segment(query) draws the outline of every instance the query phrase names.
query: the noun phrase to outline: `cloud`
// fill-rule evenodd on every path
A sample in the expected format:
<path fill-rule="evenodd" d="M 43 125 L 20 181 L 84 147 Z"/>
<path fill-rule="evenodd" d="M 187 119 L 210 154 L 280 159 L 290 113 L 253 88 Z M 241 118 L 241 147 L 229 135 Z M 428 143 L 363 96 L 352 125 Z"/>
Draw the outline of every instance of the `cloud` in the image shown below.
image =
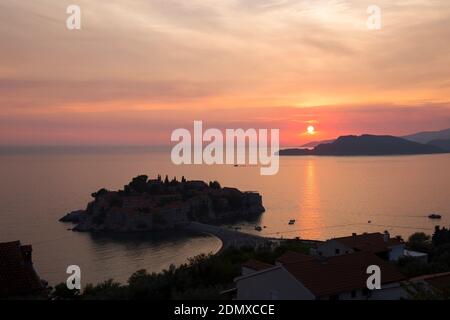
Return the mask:
<path fill-rule="evenodd" d="M 65 28 L 66 7 L 73 2 L 64 0 L 46 0 L 26 1 L 0 0 L 0 43 L 0 114 L 9 131 L 3 130 L 4 141 L 13 141 L 13 133 L 30 132 L 21 136 L 24 141 L 41 129 L 46 117 L 53 119 L 43 140 L 51 141 L 52 126 L 62 132 L 87 123 L 105 123 L 105 133 L 108 121 L 124 121 L 121 130 L 136 130 L 125 120 L 136 114 L 130 122 L 144 119 L 156 127 L 162 122 L 169 127 L 181 124 L 193 114 L 214 122 L 217 115 L 228 115 L 221 121 L 230 124 L 275 123 L 281 127 L 283 118 L 292 133 L 299 123 L 316 115 L 331 134 L 344 132 L 343 126 L 361 132 L 363 127 L 380 132 L 384 124 L 382 115 L 389 118 L 389 130 L 394 132 L 424 127 L 424 122 L 419 118 L 428 119 L 430 128 L 442 126 L 442 119 L 448 120 L 448 106 L 435 107 L 449 100 L 450 82 L 450 26 L 447 22 L 450 15 L 450 2 L 443 0 L 430 1 L 422 0 L 376 1 L 382 11 L 382 30 L 374 32 L 366 29 L 368 1 L 344 0 L 191 0 L 76 1 L 82 11 L 82 31 L 70 31 Z M 436 117 L 426 116 L 426 111 L 402 112 L 399 105 L 415 108 L 419 105 L 428 107 Z M 394 117 L 401 115 L 412 120 L 408 126 L 407 119 L 395 130 Z M 387 106 L 381 110 L 370 108 L 374 105 Z M 243 114 L 247 115 L 249 122 L 243 122 Z M 26 130 L 20 119 L 27 120 Z M 69 139 L 77 139 L 74 131 Z M 260 120 L 272 117 L 272 122 Z M 74 121 L 81 116 L 83 121 Z"/>
<path fill-rule="evenodd" d="M 301 135 L 312 121 L 319 133 L 313 139 L 330 139 L 341 135 L 370 133 L 379 134 L 404 135 L 418 131 L 444 129 L 450 125 L 450 104 L 401 105 L 378 105 L 334 106 L 303 108 L 283 106 L 263 108 L 238 108 L 190 110 L 186 109 L 172 110 L 163 109 L 155 110 L 138 110 L 126 113 L 119 111 L 102 112 L 96 111 L 67 114 L 63 112 L 56 113 L 36 114 L 0 115 L 0 144 L 87 144 L 100 145 L 104 144 L 153 145 L 170 145 L 171 131 L 177 128 L 192 128 L 194 120 L 202 120 L 205 128 L 218 128 L 223 130 L 227 128 L 280 128 L 282 146 L 295 146 L 308 142 L 309 137 Z"/>

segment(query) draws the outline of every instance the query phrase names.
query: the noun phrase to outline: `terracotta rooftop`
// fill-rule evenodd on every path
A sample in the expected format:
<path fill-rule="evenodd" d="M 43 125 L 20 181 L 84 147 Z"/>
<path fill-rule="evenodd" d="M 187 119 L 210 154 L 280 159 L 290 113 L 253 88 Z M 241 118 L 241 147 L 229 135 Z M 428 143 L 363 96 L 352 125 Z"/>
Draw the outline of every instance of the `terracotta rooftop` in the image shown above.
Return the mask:
<path fill-rule="evenodd" d="M 378 233 L 367 233 L 356 235 L 331 239 L 341 243 L 357 251 L 367 251 L 376 253 L 380 252 L 387 251 L 390 247 L 403 244 L 401 240 L 394 238 L 389 238 L 385 242 L 385 235 L 381 233 L 377 232 Z"/>
<path fill-rule="evenodd" d="M 277 261 L 278 262 L 282 264 L 291 263 L 303 262 L 307 261 L 316 260 L 316 258 L 310 255 L 301 254 L 293 251 L 288 251 L 278 258 Z"/>
<path fill-rule="evenodd" d="M 269 268 L 274 267 L 274 266 L 268 263 L 262 262 L 254 259 L 250 259 L 241 266 L 244 267 L 257 271 L 263 270 Z"/>
<path fill-rule="evenodd" d="M 38 293 L 44 289 L 43 286 L 32 265 L 31 258 L 31 246 L 21 246 L 20 241 L 16 241 L 12 242 L 0 243 L 0 297 L 10 297 Z"/>
<path fill-rule="evenodd" d="M 368 276 L 366 272 L 369 265 L 379 265 L 382 275 L 381 280 L 382 284 L 398 282 L 406 279 L 395 267 L 373 254 L 366 252 L 360 253 L 356 253 L 338 256 L 330 257 L 326 259 L 311 259 L 307 260 L 303 257 L 297 262 L 287 263 L 283 263 L 283 267 L 311 291 L 316 297 L 327 296 L 349 291 L 366 288 L 366 283 Z"/>

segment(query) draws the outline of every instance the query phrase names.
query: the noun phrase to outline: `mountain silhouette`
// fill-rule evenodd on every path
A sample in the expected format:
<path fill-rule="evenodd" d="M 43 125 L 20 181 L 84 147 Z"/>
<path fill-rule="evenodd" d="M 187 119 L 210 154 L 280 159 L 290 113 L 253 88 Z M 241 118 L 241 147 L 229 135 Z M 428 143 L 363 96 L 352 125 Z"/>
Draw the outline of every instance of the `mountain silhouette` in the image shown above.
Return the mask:
<path fill-rule="evenodd" d="M 449 140 L 450 138 L 450 128 L 438 131 L 433 131 L 421 132 L 401 137 L 403 138 L 412 141 L 426 144 L 434 140 Z"/>
<path fill-rule="evenodd" d="M 439 139 L 437 140 L 433 140 L 427 143 L 429 145 L 435 146 L 440 148 L 448 152 L 450 152 L 450 139 Z"/>
<path fill-rule="evenodd" d="M 366 135 L 356 136 L 352 135 L 348 136 L 341 136 L 333 142 L 320 144 L 311 150 L 305 149 L 288 149 L 280 150 L 279 154 L 282 155 L 401 155 L 424 154 L 444 153 L 447 151 L 438 146 L 427 144 L 418 143 L 397 137 L 385 135 L 381 136 L 364 134 Z"/>
<path fill-rule="evenodd" d="M 330 143 L 334 142 L 336 140 L 334 139 L 329 139 L 331 140 L 315 141 L 314 141 L 301 145 L 300 148 L 313 148 L 321 144 Z"/>

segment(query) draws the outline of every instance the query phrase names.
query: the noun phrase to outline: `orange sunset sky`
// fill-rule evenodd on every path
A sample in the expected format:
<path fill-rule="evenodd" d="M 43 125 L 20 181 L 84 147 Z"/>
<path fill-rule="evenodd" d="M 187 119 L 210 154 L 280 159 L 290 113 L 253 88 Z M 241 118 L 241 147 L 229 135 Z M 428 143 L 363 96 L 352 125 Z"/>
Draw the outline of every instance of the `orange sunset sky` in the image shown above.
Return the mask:
<path fill-rule="evenodd" d="M 36 0 L 30 1 L 0 0 L 0 145 L 124 145 L 169 145 L 171 130 L 182 127 L 192 128 L 192 120 L 203 120 L 205 127 L 232 128 L 279 128 L 282 146 L 295 146 L 314 140 L 330 139 L 340 135 L 368 133 L 401 135 L 426 130 L 450 128 L 450 1 L 446 0 L 214 0 L 95 0 Z M 79 4 L 82 14 L 80 31 L 66 29 L 66 7 L 71 4 Z M 372 3 L 381 7 L 382 30 L 367 30 L 367 10 Z M 316 128 L 314 136 L 306 134 L 308 124 Z"/>

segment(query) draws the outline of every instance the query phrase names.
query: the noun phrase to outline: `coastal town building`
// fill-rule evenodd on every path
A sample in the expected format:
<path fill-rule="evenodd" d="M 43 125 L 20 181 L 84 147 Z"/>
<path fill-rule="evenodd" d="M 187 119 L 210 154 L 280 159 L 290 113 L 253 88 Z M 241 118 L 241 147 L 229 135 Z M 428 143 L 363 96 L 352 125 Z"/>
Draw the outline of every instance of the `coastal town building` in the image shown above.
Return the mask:
<path fill-rule="evenodd" d="M 402 286 L 402 281 L 407 280 L 393 265 L 370 252 L 360 252 L 328 257 L 309 256 L 293 252 L 288 252 L 279 258 L 274 265 L 271 265 L 253 260 L 246 263 L 242 266 L 242 275 L 235 279 L 237 293 L 235 297 L 239 300 L 367 300 L 395 300 L 407 298 L 407 293 Z M 370 264 L 380 266 L 381 274 L 381 290 L 367 290 L 367 268 Z"/>
<path fill-rule="evenodd" d="M 22 299 L 33 298 L 33 299 L 46 296 L 46 286 L 37 274 L 33 266 L 32 257 L 32 249 L 31 245 L 21 245 L 20 241 L 10 242 L 0 243 L 0 298 L 6 298 L 11 299 L 18 298 Z"/>
<path fill-rule="evenodd" d="M 75 223 L 73 231 L 90 231 L 95 232 L 108 231 L 123 232 L 162 231 L 173 230 L 186 227 L 192 222 L 210 223 L 252 220 L 264 212 L 261 195 L 256 192 L 242 191 L 235 188 L 221 187 L 217 181 L 204 182 L 197 180 L 187 181 L 183 176 L 180 182 L 175 177 L 170 181 L 167 175 L 163 181 L 159 175 L 157 179 L 150 179 L 145 175 L 140 175 L 133 178 L 122 190 L 112 191 L 103 188 L 92 194 L 94 200 L 88 203 L 85 210 L 78 210 L 70 212 L 60 219 L 61 222 L 68 222 Z"/>
<path fill-rule="evenodd" d="M 386 231 L 383 233 L 378 232 L 374 233 L 368 233 L 358 234 L 354 233 L 350 236 L 330 239 L 318 245 L 314 253 L 320 256 L 329 257 L 343 255 L 358 252 L 370 252 L 387 261 L 396 261 L 404 256 L 405 246 L 404 242 L 399 238 L 391 238 L 388 232 Z"/>

